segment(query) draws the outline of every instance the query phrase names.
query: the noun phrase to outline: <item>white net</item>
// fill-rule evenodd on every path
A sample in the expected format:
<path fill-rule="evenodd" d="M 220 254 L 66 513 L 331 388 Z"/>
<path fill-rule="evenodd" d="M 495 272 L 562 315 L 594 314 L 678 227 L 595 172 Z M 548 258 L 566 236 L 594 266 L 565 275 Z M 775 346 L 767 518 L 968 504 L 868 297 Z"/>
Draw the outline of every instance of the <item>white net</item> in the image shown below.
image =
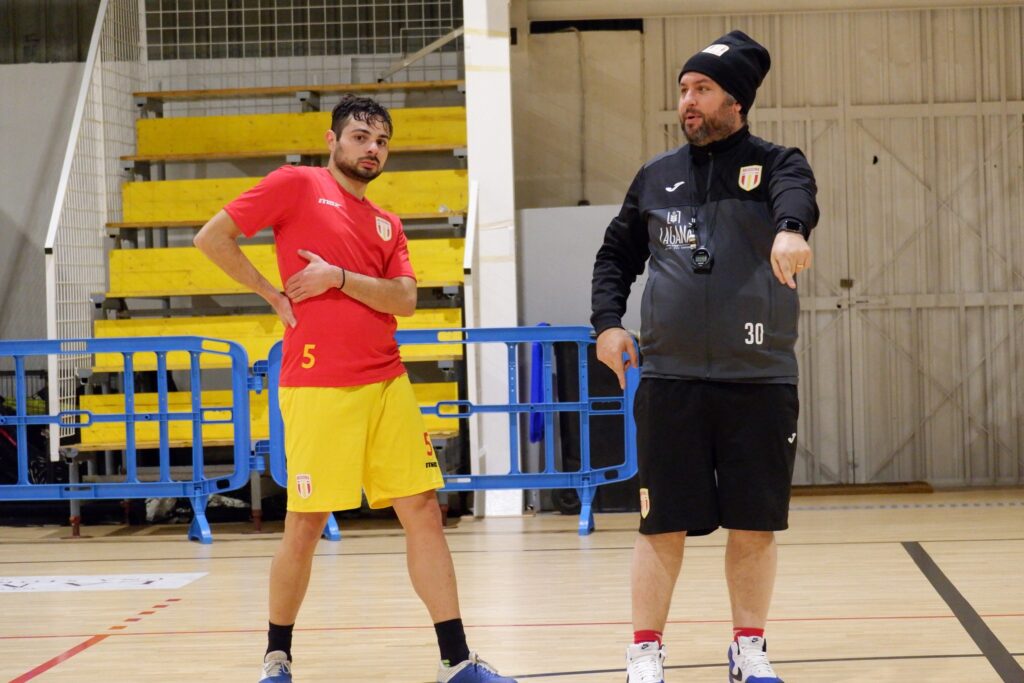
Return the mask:
<path fill-rule="evenodd" d="M 462 0 L 254 0 L 146 0 L 148 56 L 150 60 L 292 57 L 334 55 L 408 54 L 416 51 L 462 24 Z M 461 43 L 457 42 L 443 49 L 454 52 L 461 51 Z"/>
<path fill-rule="evenodd" d="M 106 290 L 106 223 L 121 218 L 119 157 L 131 152 L 134 146 L 134 107 L 132 95 L 144 82 L 143 52 L 140 43 L 140 8 L 137 0 L 109 0 L 101 6 L 83 82 L 83 100 L 74 122 L 62 179 L 47 240 L 49 337 L 59 339 L 88 338 L 92 336 L 93 306 L 89 297 Z M 74 410 L 77 373 L 90 367 L 89 355 L 60 356 L 50 367 L 50 386 L 57 388 L 59 410 Z"/>

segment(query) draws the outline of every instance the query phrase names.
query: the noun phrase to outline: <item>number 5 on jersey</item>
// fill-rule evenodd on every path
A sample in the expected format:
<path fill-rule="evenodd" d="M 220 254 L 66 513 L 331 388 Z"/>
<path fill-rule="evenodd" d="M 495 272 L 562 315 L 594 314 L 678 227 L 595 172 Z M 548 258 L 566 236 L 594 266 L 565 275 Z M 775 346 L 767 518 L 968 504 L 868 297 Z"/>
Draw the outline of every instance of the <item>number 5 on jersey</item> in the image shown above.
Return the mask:
<path fill-rule="evenodd" d="M 316 346 L 315 344 L 305 344 L 303 350 L 301 367 L 304 369 L 310 369 L 316 364 L 316 359 L 313 353 Z"/>

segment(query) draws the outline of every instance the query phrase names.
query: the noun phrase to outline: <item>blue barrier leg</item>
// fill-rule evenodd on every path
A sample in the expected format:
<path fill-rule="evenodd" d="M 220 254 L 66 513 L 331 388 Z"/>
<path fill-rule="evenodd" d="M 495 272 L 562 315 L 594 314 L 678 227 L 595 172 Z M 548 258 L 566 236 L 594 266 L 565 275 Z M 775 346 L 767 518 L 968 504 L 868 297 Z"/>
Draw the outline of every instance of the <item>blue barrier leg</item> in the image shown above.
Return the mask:
<path fill-rule="evenodd" d="M 194 516 L 189 528 L 188 535 L 189 540 L 199 541 L 202 544 L 212 544 L 212 535 L 209 523 L 205 514 L 205 510 L 208 500 L 208 496 L 204 495 L 196 495 L 189 498 L 194 512 Z"/>
<path fill-rule="evenodd" d="M 325 527 L 322 534 L 322 538 L 332 541 L 341 541 L 341 536 L 340 529 L 333 514 L 329 514 L 327 520 Z"/>
<path fill-rule="evenodd" d="M 583 536 L 589 535 L 593 531 L 595 527 L 592 505 L 596 492 L 596 487 L 592 486 L 577 488 L 578 495 L 581 503 L 581 508 L 578 526 L 578 535 Z"/>

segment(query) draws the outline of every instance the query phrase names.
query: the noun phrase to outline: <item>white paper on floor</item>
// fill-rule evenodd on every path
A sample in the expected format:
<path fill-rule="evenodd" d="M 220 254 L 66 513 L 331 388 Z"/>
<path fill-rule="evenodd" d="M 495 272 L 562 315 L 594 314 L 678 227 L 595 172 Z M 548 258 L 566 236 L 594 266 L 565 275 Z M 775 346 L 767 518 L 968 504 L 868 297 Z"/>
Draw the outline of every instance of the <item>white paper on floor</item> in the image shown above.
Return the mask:
<path fill-rule="evenodd" d="M 165 590 L 182 588 L 207 574 L 203 573 L 164 573 L 142 574 L 90 575 L 58 576 L 0 576 L 0 593 L 23 592 L 59 592 L 136 590 L 159 589 Z"/>

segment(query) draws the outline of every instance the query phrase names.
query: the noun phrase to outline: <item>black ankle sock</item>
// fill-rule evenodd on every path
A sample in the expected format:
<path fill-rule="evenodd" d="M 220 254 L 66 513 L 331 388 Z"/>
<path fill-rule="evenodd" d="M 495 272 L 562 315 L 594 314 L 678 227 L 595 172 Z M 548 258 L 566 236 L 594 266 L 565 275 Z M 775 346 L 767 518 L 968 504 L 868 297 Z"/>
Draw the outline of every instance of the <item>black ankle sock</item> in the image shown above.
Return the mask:
<path fill-rule="evenodd" d="M 462 618 L 434 623 L 442 662 L 446 661 L 448 666 L 453 666 L 469 658 L 469 653 Z"/>
<path fill-rule="evenodd" d="M 291 651 L 292 635 L 294 624 L 288 625 L 278 625 L 273 623 L 269 623 L 267 653 L 274 651 L 284 651 L 290 661 L 292 658 Z"/>

